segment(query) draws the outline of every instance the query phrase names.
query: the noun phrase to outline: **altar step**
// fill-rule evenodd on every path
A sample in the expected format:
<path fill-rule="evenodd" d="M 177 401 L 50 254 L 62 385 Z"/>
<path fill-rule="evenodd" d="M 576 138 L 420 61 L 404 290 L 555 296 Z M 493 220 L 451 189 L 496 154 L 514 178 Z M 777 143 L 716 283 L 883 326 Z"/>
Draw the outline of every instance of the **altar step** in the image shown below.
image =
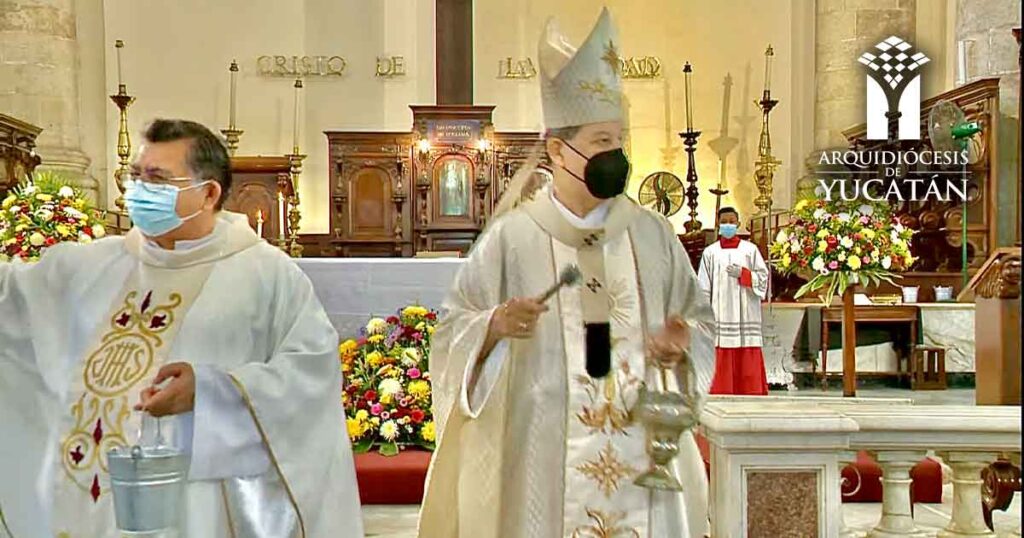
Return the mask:
<path fill-rule="evenodd" d="M 907 377 L 898 378 L 895 373 L 881 372 L 857 372 L 857 389 L 910 389 L 910 383 Z M 802 372 L 793 372 L 794 384 L 799 390 L 816 390 L 821 396 L 821 380 L 820 373 Z M 975 374 L 971 372 L 946 372 L 947 385 L 948 389 L 975 389 Z M 837 372 L 829 375 L 829 383 L 831 390 L 841 389 L 842 381 L 842 376 Z"/>

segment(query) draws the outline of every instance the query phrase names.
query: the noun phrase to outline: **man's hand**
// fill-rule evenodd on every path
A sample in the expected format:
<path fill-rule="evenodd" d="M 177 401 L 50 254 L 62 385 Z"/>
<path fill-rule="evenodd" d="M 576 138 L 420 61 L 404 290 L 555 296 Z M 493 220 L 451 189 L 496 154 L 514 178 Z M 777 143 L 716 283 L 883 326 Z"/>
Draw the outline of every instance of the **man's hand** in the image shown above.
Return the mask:
<path fill-rule="evenodd" d="M 650 338 L 647 344 L 648 355 L 654 359 L 660 365 L 667 368 L 674 366 L 684 358 L 684 353 L 690 342 L 690 331 L 689 326 L 680 315 L 672 315 L 666 321 L 665 326 L 661 331 Z"/>
<path fill-rule="evenodd" d="M 532 298 L 514 298 L 507 301 L 497 309 L 492 317 L 492 327 L 498 339 L 507 338 L 518 338 L 523 339 L 532 337 L 535 331 L 537 322 L 541 314 L 549 310 L 547 306 Z"/>
<path fill-rule="evenodd" d="M 155 417 L 185 413 L 193 410 L 195 394 L 195 377 L 193 368 L 189 363 L 177 362 L 163 366 L 158 372 L 151 386 L 143 390 L 140 395 L 140 402 L 135 406 L 135 410 L 143 410 Z M 162 388 L 156 387 L 167 380 L 171 380 Z"/>
<path fill-rule="evenodd" d="M 727 274 L 733 277 L 738 278 L 742 275 L 742 267 L 736 264 L 731 264 L 726 267 Z"/>

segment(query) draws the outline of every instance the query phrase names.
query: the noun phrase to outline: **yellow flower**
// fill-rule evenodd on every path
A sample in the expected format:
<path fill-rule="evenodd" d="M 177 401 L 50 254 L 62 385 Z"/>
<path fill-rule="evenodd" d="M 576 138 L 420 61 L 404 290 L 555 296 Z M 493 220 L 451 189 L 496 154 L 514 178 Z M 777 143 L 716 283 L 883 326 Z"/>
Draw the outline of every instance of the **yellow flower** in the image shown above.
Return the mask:
<path fill-rule="evenodd" d="M 360 438 L 365 433 L 366 429 L 365 423 L 355 418 L 347 418 L 346 421 L 347 430 L 350 440 L 355 440 Z"/>
<path fill-rule="evenodd" d="M 798 202 L 797 203 L 794 207 L 794 211 L 799 211 L 803 209 L 807 206 L 809 202 L 807 199 L 803 199 Z"/>
<path fill-rule="evenodd" d="M 435 425 L 433 421 L 428 421 L 424 423 L 421 429 L 420 435 L 423 440 L 429 442 L 434 442 L 436 439 L 436 429 Z"/>
<path fill-rule="evenodd" d="M 847 264 L 851 269 L 855 271 L 861 268 L 862 263 L 860 257 L 854 255 L 850 255 L 847 260 Z"/>
<path fill-rule="evenodd" d="M 854 248 L 854 252 L 859 255 L 862 253 L 862 248 L 859 246 L 858 246 Z"/>
<path fill-rule="evenodd" d="M 368 419 L 369 417 L 369 413 L 365 409 L 361 409 L 356 412 L 355 417 L 357 420 L 364 421 Z"/>
<path fill-rule="evenodd" d="M 349 339 L 339 345 L 339 354 L 347 354 L 353 352 L 357 349 L 358 345 L 356 341 L 352 339 Z"/>
<path fill-rule="evenodd" d="M 370 418 L 370 423 L 374 425 L 375 426 L 379 426 L 380 424 L 380 420 L 382 420 L 378 417 L 374 416 L 375 417 Z"/>
<path fill-rule="evenodd" d="M 383 341 L 385 337 L 381 334 L 373 334 L 366 339 L 370 343 L 375 344 L 379 343 Z"/>
<path fill-rule="evenodd" d="M 7 210 L 16 202 L 17 198 L 14 194 L 12 194 L 5 198 L 0 206 L 3 210 Z"/>
<path fill-rule="evenodd" d="M 407 387 L 407 393 L 418 400 L 424 400 L 430 395 L 431 389 L 429 382 L 422 380 L 412 380 Z"/>
<path fill-rule="evenodd" d="M 43 202 L 49 202 L 53 200 L 53 197 L 50 195 L 41 193 L 36 195 L 36 199 Z"/>
<path fill-rule="evenodd" d="M 817 233 L 817 237 L 820 239 L 824 239 L 825 238 L 829 235 L 829 231 L 828 230 L 823 228 Z"/>
<path fill-rule="evenodd" d="M 823 241 L 819 241 L 817 245 L 817 251 L 820 252 L 825 252 L 827 249 L 827 242 Z"/>
<path fill-rule="evenodd" d="M 367 323 L 366 329 L 369 334 L 375 334 L 382 333 L 386 329 L 387 325 L 386 321 L 380 318 L 373 318 Z"/>
<path fill-rule="evenodd" d="M 791 257 L 789 253 L 785 253 L 782 258 L 782 264 L 784 268 L 788 268 L 791 264 Z"/>
<path fill-rule="evenodd" d="M 63 224 L 59 224 L 55 228 L 58 234 L 63 237 L 67 237 L 71 235 L 71 230 L 67 226 Z"/>
<path fill-rule="evenodd" d="M 34 232 L 29 236 L 29 241 L 31 245 L 37 247 L 42 246 L 45 242 L 45 238 L 42 234 L 38 232 Z"/>
<path fill-rule="evenodd" d="M 429 335 L 433 335 L 435 331 L 435 327 L 433 326 L 428 326 L 427 328 L 427 332 Z"/>
<path fill-rule="evenodd" d="M 413 305 L 407 307 L 403 309 L 402 313 L 404 316 L 415 317 L 425 317 L 429 310 L 421 306 Z"/>
<path fill-rule="evenodd" d="M 876 235 L 875 231 L 869 228 L 867 228 L 862 231 L 863 236 L 867 239 L 869 240 L 873 240 L 876 236 Z"/>
<path fill-rule="evenodd" d="M 378 367 L 382 362 L 383 358 L 380 352 L 375 351 L 367 354 L 366 359 L 368 365 L 374 368 Z"/>
<path fill-rule="evenodd" d="M 381 394 L 379 398 L 380 403 L 384 405 L 390 405 L 393 401 L 394 397 L 392 394 L 388 394 L 384 393 L 386 394 Z"/>
<path fill-rule="evenodd" d="M 425 327 L 426 326 L 424 322 L 420 321 L 415 327 L 415 329 L 418 331 L 424 331 Z"/>

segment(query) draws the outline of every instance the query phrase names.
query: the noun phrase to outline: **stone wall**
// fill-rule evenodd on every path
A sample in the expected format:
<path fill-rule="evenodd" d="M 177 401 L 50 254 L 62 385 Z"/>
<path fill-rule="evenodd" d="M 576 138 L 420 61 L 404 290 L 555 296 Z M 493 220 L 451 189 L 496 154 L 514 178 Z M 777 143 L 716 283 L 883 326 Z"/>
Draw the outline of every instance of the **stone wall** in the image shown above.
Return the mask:
<path fill-rule="evenodd" d="M 79 135 L 78 50 L 75 5 L 74 0 L 0 0 L 0 111 L 42 127 L 43 131 L 37 141 L 37 151 L 42 159 L 42 167 L 61 171 L 96 197 L 96 182 L 85 172 L 90 161 L 81 150 Z"/>
<path fill-rule="evenodd" d="M 978 79 L 996 76 L 1000 78 L 1000 117 L 998 150 L 999 154 L 998 217 L 999 245 L 1011 245 L 1016 238 L 1017 223 L 1020 218 L 1018 207 L 1018 168 L 1020 164 L 1018 140 L 1020 125 L 1019 110 L 1020 86 L 1019 47 L 1010 30 L 1021 25 L 1021 0 L 958 0 L 954 47 L 961 41 L 973 42 L 968 47 L 966 81 L 970 82 Z"/>

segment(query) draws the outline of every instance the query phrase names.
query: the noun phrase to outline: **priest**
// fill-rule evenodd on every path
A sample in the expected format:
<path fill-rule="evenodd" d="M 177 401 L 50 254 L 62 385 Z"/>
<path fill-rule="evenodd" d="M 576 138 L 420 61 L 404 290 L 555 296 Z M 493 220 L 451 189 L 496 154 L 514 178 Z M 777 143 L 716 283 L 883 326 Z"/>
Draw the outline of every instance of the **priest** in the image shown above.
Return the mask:
<path fill-rule="evenodd" d="M 718 214 L 720 239 L 706 248 L 702 255 L 698 273 L 700 288 L 708 297 L 713 308 L 717 322 L 715 374 L 710 393 L 718 394 L 766 395 L 768 390 L 762 348 L 762 321 L 761 302 L 767 297 L 769 276 L 768 269 L 756 245 L 738 237 L 739 212 L 731 207 L 722 207 Z"/>
<path fill-rule="evenodd" d="M 683 492 L 651 491 L 634 484 L 634 479 L 649 467 L 644 426 L 632 413 L 642 386 L 686 392 L 697 408 L 712 379 L 713 315 L 673 229 L 664 217 L 639 206 L 624 195 L 630 165 L 623 151 L 623 114 L 617 38 L 606 10 L 578 51 L 567 43 L 550 20 L 541 44 L 540 57 L 546 151 L 554 167 L 551 185 L 522 189 L 534 175 L 530 165 L 520 170 L 492 220 L 459 273 L 445 303 L 446 312 L 434 336 L 430 360 L 439 443 L 431 465 L 419 528 L 420 538 L 559 536 L 702 537 L 708 533 L 706 474 L 691 432 L 683 435 L 673 469 L 683 485 Z M 565 267 L 579 267 L 579 285 L 562 287 L 547 296 Z"/>
<path fill-rule="evenodd" d="M 134 227 L 125 237 L 111 237 L 89 245 L 63 244 L 50 248 L 36 265 L 0 263 L 0 414 L 5 436 L 0 448 L 0 533 L 15 537 L 118 538 L 106 459 L 109 449 L 136 443 L 142 413 L 173 418 L 177 435 L 168 441 L 191 456 L 182 536 L 193 538 L 260 537 L 314 538 L 363 536 L 350 443 L 344 429 L 336 335 L 304 274 L 283 253 L 256 237 L 244 216 L 220 211 L 231 185 L 230 159 L 222 142 L 204 126 L 186 120 L 157 120 L 148 127 L 124 195 Z"/>

